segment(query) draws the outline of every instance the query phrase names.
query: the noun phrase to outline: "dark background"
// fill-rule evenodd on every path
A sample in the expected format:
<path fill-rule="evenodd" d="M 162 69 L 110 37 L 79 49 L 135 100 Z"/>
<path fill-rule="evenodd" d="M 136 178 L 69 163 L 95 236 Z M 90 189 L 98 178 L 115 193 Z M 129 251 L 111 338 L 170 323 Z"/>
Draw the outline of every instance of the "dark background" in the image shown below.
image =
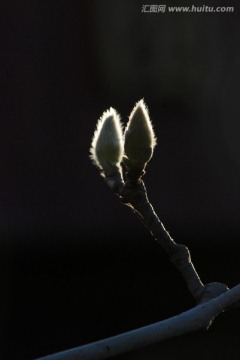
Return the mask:
<path fill-rule="evenodd" d="M 96 122 L 104 110 L 112 106 L 119 111 L 125 124 L 136 101 L 144 97 L 159 141 L 145 177 L 150 199 L 165 225 L 177 242 L 184 242 L 192 251 L 193 260 L 204 282 L 221 281 L 233 286 L 239 282 L 240 144 L 239 140 L 240 10 L 237 1 L 163 1 L 169 5 L 210 5 L 235 6 L 235 13 L 160 14 L 141 13 L 143 2 L 121 0 L 113 1 L 48 1 L 32 0 L 16 2 L 1 2 L 1 73 L 0 162 L 1 166 L 0 189 L 0 215 L 1 237 L 0 250 L 1 290 L 1 350 L 3 359 L 28 360 L 96 340 L 167 318 L 194 306 L 183 281 L 167 257 L 138 220 L 108 189 L 89 159 L 89 149 Z M 186 335 L 121 357 L 121 359 L 216 359 L 237 358 L 239 338 L 239 309 L 219 316 L 210 332 Z"/>

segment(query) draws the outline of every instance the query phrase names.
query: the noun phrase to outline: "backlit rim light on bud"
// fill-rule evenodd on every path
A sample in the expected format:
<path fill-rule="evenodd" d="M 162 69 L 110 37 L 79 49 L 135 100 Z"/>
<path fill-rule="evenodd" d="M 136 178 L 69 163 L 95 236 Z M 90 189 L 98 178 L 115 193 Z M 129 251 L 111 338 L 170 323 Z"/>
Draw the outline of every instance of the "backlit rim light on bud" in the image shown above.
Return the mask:
<path fill-rule="evenodd" d="M 124 150 L 123 139 L 122 126 L 119 115 L 115 109 L 111 107 L 109 110 L 105 111 L 101 117 L 98 121 L 97 125 L 92 141 L 90 151 L 91 155 L 90 156 L 94 164 L 101 169 L 105 170 L 104 169 L 105 164 L 108 163 L 111 165 L 119 166 L 123 156 Z"/>
<path fill-rule="evenodd" d="M 130 115 L 128 123 L 125 130 L 124 137 L 124 145 L 125 149 L 126 159 L 124 160 L 128 167 L 141 169 L 144 170 L 147 164 L 152 157 L 154 148 L 156 144 L 156 138 L 154 133 L 152 124 L 150 120 L 148 110 L 145 104 L 143 99 L 138 101 L 135 106 Z"/>
<path fill-rule="evenodd" d="M 156 140 L 155 134 L 153 130 L 153 126 L 149 116 L 149 113 L 148 108 L 144 100 L 145 99 L 140 99 L 135 105 L 129 117 L 129 121 L 126 127 L 125 133 L 125 135 L 130 125 L 132 120 L 134 117 L 134 115 L 139 108 L 141 108 L 142 112 L 143 112 L 144 118 L 146 125 L 147 132 L 149 136 L 151 147 L 153 148 L 155 147 L 157 143 L 157 138 Z"/>

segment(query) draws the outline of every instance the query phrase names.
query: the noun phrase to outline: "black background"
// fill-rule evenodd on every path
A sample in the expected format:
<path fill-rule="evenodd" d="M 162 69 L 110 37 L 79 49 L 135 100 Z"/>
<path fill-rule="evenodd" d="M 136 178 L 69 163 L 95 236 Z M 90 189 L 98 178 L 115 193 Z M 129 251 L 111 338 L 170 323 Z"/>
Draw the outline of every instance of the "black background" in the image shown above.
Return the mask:
<path fill-rule="evenodd" d="M 159 141 L 145 177 L 150 199 L 160 217 L 176 241 L 185 243 L 192 251 L 193 260 L 204 282 L 221 281 L 233 286 L 239 282 L 239 213 L 240 147 L 239 142 L 240 14 L 237 2 L 228 1 L 203 3 L 195 0 L 194 5 L 235 6 L 234 13 L 157 14 L 140 12 L 144 3 L 138 1 L 47 1 L 2 2 L 1 43 L 0 196 L 1 254 L 1 347 L 4 359 L 27 360 L 96 340 L 167 318 L 194 305 L 183 281 L 166 256 L 138 220 L 108 189 L 89 159 L 89 149 L 96 122 L 104 110 L 112 106 L 117 109 L 125 124 L 136 101 L 144 97 Z M 221 315 L 208 333 L 191 334 L 123 356 L 120 359 L 155 359 L 159 357 L 185 359 L 238 359 L 239 309 Z M 188 6 L 192 1 L 164 1 L 169 5 Z"/>

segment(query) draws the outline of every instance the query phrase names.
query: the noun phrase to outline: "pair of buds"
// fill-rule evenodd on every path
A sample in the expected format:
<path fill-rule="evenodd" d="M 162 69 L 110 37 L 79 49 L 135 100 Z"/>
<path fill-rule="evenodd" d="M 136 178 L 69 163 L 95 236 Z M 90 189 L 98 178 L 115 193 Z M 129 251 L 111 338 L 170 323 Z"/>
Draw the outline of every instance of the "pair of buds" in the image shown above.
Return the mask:
<path fill-rule="evenodd" d="M 145 172 L 145 168 L 148 162 L 152 158 L 154 148 L 156 144 L 156 139 L 147 108 L 142 98 L 135 106 L 130 115 L 129 120 L 124 131 L 118 112 L 112 108 L 103 113 L 102 117 L 98 121 L 97 126 L 93 137 L 90 151 L 92 161 L 101 171 L 108 185 L 117 193 L 123 187 L 124 183 L 121 164 L 123 164 L 127 170 L 126 175 L 129 181 L 138 181 Z"/>

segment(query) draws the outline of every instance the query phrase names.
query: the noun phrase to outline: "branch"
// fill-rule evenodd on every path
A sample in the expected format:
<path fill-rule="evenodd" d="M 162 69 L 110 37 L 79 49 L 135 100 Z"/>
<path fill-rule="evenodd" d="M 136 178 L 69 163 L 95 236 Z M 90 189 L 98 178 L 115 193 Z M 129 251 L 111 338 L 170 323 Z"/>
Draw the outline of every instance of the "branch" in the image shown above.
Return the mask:
<path fill-rule="evenodd" d="M 190 332 L 209 328 L 218 314 L 233 307 L 240 306 L 240 284 L 230 290 L 225 284 L 215 282 L 204 285 L 201 280 L 191 260 L 190 252 L 185 245 L 176 243 L 171 237 L 158 217 L 148 199 L 147 192 L 142 177 L 145 173 L 146 165 L 151 158 L 156 144 L 156 140 L 146 106 L 142 100 L 136 104 L 131 114 L 123 137 L 119 115 L 111 108 L 99 121 L 92 143 L 91 156 L 95 164 L 101 170 L 107 184 L 121 200 L 124 204 L 128 206 L 137 214 L 156 240 L 169 256 L 184 278 L 189 290 L 195 299 L 197 306 L 181 314 L 160 322 L 96 342 L 41 358 L 37 360 L 103 360 L 160 341 Z"/>
<path fill-rule="evenodd" d="M 159 219 L 148 199 L 146 189 L 142 179 L 147 165 L 153 154 L 153 151 L 156 144 L 156 139 L 146 105 L 142 99 L 136 105 L 130 115 L 128 124 L 123 135 L 120 118 L 115 110 L 111 108 L 108 112 L 105 112 L 99 121 L 92 142 L 91 151 L 91 157 L 95 164 L 101 171 L 108 186 L 117 194 L 124 204 L 128 205 L 140 218 L 160 245 L 167 253 L 174 264 L 184 277 L 189 290 L 197 303 L 206 301 L 228 291 L 227 285 L 221 283 L 203 284 L 191 260 L 190 252 L 185 245 L 175 243 Z"/>
<path fill-rule="evenodd" d="M 102 360 L 134 350 L 177 336 L 191 332 L 202 330 L 207 330 L 212 324 L 217 315 L 234 306 L 240 301 L 240 284 L 230 290 L 219 296 L 178 315 L 151 325 L 147 326 L 99 341 L 85 345 L 37 359 L 38 360 Z"/>
<path fill-rule="evenodd" d="M 216 282 L 205 285 L 202 282 L 191 260 L 190 251 L 185 245 L 176 243 L 171 237 L 158 217 L 148 199 L 146 188 L 143 181 L 135 171 L 130 171 L 126 173 L 126 180 L 124 187 L 119 190 L 118 195 L 124 204 L 130 207 L 139 217 L 158 243 L 164 249 L 184 278 L 188 288 L 197 303 L 200 303 L 211 299 L 229 290 L 227 286 L 224 284 Z"/>

